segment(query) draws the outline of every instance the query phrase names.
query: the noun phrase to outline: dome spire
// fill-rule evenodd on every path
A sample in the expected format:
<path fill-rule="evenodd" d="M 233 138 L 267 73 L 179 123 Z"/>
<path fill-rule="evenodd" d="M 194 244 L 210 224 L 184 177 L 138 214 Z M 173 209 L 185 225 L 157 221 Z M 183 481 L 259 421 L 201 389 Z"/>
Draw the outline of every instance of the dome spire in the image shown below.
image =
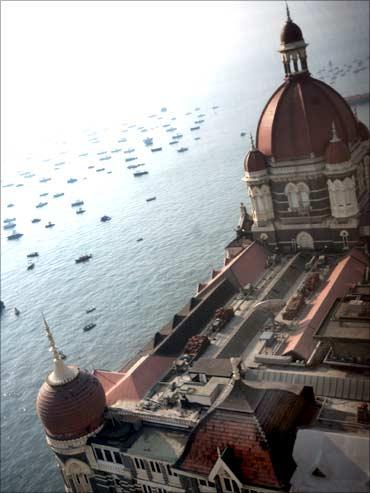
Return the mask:
<path fill-rule="evenodd" d="M 257 149 L 256 148 L 254 142 L 252 133 L 250 131 L 251 150 L 252 149 L 253 151 Z"/>
<path fill-rule="evenodd" d="M 330 141 L 330 142 L 334 143 L 335 142 L 339 142 L 340 140 L 337 134 L 337 133 L 334 121 L 332 123 L 332 137 Z"/>
<path fill-rule="evenodd" d="M 287 22 L 292 22 L 292 20 L 290 16 L 289 6 L 288 5 L 287 1 L 285 1 L 286 9 L 287 18 Z"/>
<path fill-rule="evenodd" d="M 44 323 L 44 327 L 49 341 L 50 346 L 50 350 L 53 354 L 54 368 L 53 372 L 49 374 L 47 380 L 50 385 L 55 386 L 62 385 L 71 381 L 76 377 L 79 371 L 77 367 L 66 366 L 63 361 L 59 352 L 56 346 L 54 338 L 52 334 L 49 326 L 45 318 L 44 314 L 42 314 L 43 319 Z"/>

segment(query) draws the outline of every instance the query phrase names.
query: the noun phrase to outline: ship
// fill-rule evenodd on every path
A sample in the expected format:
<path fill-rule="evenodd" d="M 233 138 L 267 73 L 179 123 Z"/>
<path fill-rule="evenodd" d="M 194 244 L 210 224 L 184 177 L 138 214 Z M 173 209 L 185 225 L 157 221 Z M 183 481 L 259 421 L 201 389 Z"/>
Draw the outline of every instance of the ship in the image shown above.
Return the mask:
<path fill-rule="evenodd" d="M 21 233 L 17 233 L 15 230 L 12 234 L 7 237 L 8 240 L 13 240 L 18 239 L 24 235 Z"/>
<path fill-rule="evenodd" d="M 67 183 L 71 184 L 72 183 L 76 182 L 78 180 L 74 178 L 69 178 L 67 181 Z"/>
<path fill-rule="evenodd" d="M 84 204 L 84 201 L 80 200 L 78 200 L 74 202 L 71 204 L 71 208 L 72 207 L 80 206 Z"/>
<path fill-rule="evenodd" d="M 57 193 L 53 195 L 53 198 L 57 198 L 63 196 L 64 195 L 63 191 L 62 193 Z"/>
<path fill-rule="evenodd" d="M 136 157 L 130 157 L 125 159 L 126 162 L 130 162 L 139 159 Z"/>
<path fill-rule="evenodd" d="M 200 126 L 193 126 L 195 127 L 191 127 L 190 130 L 192 131 L 200 129 Z"/>
<path fill-rule="evenodd" d="M 152 148 L 151 151 L 153 152 L 157 152 L 162 150 L 162 147 L 158 147 L 156 148 Z"/>
<path fill-rule="evenodd" d="M 133 176 L 134 175 L 136 177 L 137 177 L 148 174 L 148 171 L 137 171 L 139 172 L 134 172 Z"/>
<path fill-rule="evenodd" d="M 35 208 L 41 208 L 47 205 L 49 203 L 47 202 L 41 202 L 35 206 L 37 207 Z"/>
<path fill-rule="evenodd" d="M 82 263 L 87 261 L 91 259 L 92 258 L 92 254 L 89 254 L 81 256 L 79 258 L 75 259 L 75 263 Z"/>

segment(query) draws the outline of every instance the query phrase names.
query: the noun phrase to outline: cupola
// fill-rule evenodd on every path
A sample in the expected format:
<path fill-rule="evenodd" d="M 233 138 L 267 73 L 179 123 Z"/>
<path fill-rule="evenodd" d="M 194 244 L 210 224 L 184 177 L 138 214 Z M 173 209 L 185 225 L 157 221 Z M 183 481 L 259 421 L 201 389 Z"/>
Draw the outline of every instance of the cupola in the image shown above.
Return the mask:
<path fill-rule="evenodd" d="M 261 152 L 255 147 L 252 135 L 250 135 L 251 141 L 251 148 L 245 158 L 244 163 L 244 168 L 247 173 L 254 173 L 266 170 L 267 166 L 266 165 L 266 159 L 263 153 Z"/>
<path fill-rule="evenodd" d="M 350 151 L 347 144 L 338 137 L 334 121 L 332 123 L 332 137 L 326 149 L 325 154 L 325 159 L 328 164 L 337 164 L 346 162 L 350 160 Z"/>

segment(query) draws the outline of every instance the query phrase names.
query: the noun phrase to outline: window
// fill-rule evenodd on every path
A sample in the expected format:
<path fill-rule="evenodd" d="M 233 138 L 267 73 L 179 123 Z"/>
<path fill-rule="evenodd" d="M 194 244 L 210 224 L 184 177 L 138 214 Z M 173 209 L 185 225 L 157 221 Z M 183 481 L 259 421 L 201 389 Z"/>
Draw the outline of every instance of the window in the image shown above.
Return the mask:
<path fill-rule="evenodd" d="M 201 479 L 198 480 L 198 481 L 200 485 L 205 486 L 207 486 L 207 482 L 205 480 Z"/>
<path fill-rule="evenodd" d="M 104 460 L 104 457 L 101 449 L 99 448 L 94 448 L 94 451 L 96 456 L 98 460 Z"/>
<path fill-rule="evenodd" d="M 232 479 L 230 479 L 225 477 L 224 476 L 223 481 L 225 492 L 230 493 L 240 493 L 240 489 L 237 483 Z"/>
<path fill-rule="evenodd" d="M 134 458 L 135 465 L 137 469 L 141 469 L 145 470 L 145 465 L 143 460 L 142 459 Z"/>
<path fill-rule="evenodd" d="M 169 464 L 167 464 L 166 467 L 167 472 L 169 476 L 173 476 L 177 477 L 179 475 L 176 472 L 172 471 L 172 470 Z"/>
<path fill-rule="evenodd" d="M 310 190 L 308 186 L 305 183 L 301 182 L 297 184 L 297 185 L 293 183 L 289 183 L 285 188 L 285 193 L 288 199 L 289 207 L 291 211 L 303 210 L 304 211 L 310 209 L 310 200 L 309 196 Z"/>
<path fill-rule="evenodd" d="M 108 450 L 104 450 L 105 454 L 106 460 L 110 462 L 114 462 L 113 459 L 111 452 Z"/>
<path fill-rule="evenodd" d="M 123 464 L 121 456 L 118 452 L 113 452 L 114 458 L 115 458 L 115 462 L 119 464 Z"/>
<path fill-rule="evenodd" d="M 157 462 L 151 461 L 149 461 L 152 472 L 161 474 L 162 472 L 160 466 Z"/>
<path fill-rule="evenodd" d="M 144 493 L 153 493 L 153 491 L 151 487 L 146 485 L 142 485 L 142 486 Z"/>

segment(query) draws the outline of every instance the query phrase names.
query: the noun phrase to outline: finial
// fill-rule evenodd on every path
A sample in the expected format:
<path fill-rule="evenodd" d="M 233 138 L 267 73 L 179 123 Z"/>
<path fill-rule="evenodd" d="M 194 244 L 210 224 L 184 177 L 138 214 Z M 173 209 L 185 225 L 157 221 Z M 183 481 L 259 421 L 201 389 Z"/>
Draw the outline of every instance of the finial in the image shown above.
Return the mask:
<path fill-rule="evenodd" d="M 48 375 L 47 382 L 52 386 L 56 386 L 63 385 L 75 379 L 79 372 L 79 370 L 77 367 L 67 366 L 64 363 L 56 346 L 53 336 L 43 313 L 42 314 L 43 320 L 46 333 L 49 340 L 50 349 L 53 353 L 54 359 L 54 370 Z"/>
<path fill-rule="evenodd" d="M 250 133 L 251 149 L 254 150 L 256 150 L 254 142 L 252 133 L 250 131 Z"/>
<path fill-rule="evenodd" d="M 55 341 L 52 334 L 49 326 L 47 322 L 43 313 L 42 314 L 45 330 L 49 341 L 50 347 L 50 351 L 52 351 L 55 360 L 61 359 L 61 358 L 56 346 Z"/>
<path fill-rule="evenodd" d="M 285 1 L 286 9 L 287 17 L 287 21 L 290 22 L 291 22 L 290 12 L 289 9 L 287 1 Z"/>
<path fill-rule="evenodd" d="M 241 359 L 232 357 L 230 358 L 232 369 L 232 376 L 233 380 L 239 380 L 240 378 L 240 373 L 239 366 L 240 360 Z"/>
<path fill-rule="evenodd" d="M 332 123 L 332 140 L 331 138 L 330 142 L 339 142 L 340 140 L 336 132 L 336 129 L 334 121 Z"/>

